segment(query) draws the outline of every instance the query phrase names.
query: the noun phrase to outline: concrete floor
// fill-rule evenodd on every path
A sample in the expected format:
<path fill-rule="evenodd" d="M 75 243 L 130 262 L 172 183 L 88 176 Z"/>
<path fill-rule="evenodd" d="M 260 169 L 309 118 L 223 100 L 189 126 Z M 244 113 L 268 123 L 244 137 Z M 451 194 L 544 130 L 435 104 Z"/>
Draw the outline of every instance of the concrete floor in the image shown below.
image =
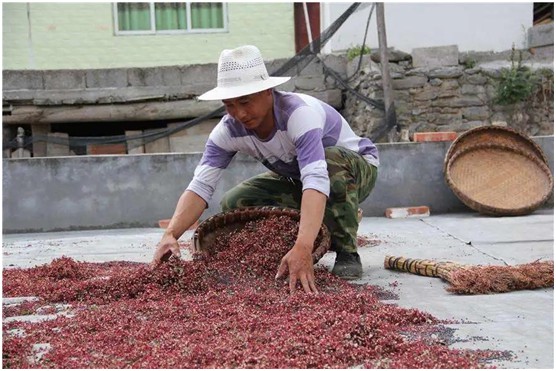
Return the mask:
<path fill-rule="evenodd" d="M 382 243 L 375 246 L 368 245 L 359 248 L 364 268 L 364 277 L 357 283 L 367 283 L 380 286 L 396 293 L 400 299 L 385 301 L 404 307 L 420 309 L 442 319 L 455 319 L 459 324 L 450 324 L 458 341 L 451 346 L 463 348 L 511 351 L 514 356 L 512 360 L 497 361 L 493 364 L 502 368 L 554 368 L 554 300 L 553 289 L 547 289 L 491 295 L 461 296 L 450 294 L 445 289 L 447 284 L 437 278 L 424 277 L 383 269 L 384 256 L 389 255 L 440 260 L 451 260 L 466 264 L 497 265 L 526 263 L 539 259 L 554 259 L 554 210 L 540 210 L 529 216 L 496 218 L 481 216 L 475 213 L 438 215 L 424 218 L 392 219 L 377 217 L 365 217 L 360 225 L 359 234 Z M 163 230 L 151 229 L 99 230 L 71 232 L 3 235 L 3 267 L 28 267 L 50 262 L 54 258 L 65 255 L 81 261 L 99 262 L 121 260 L 149 262 Z M 334 253 L 327 253 L 320 263 L 330 268 L 334 261 Z M 190 239 L 192 232 L 186 232 L 182 240 Z M 9 302 L 3 299 L 4 305 Z"/>

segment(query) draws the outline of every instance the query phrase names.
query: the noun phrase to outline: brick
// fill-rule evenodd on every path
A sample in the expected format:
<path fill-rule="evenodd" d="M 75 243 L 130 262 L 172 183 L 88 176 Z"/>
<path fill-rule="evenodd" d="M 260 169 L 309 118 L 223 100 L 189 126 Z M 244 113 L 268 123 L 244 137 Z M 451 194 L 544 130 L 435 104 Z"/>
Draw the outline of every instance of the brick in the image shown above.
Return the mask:
<path fill-rule="evenodd" d="M 459 135 L 455 132 L 422 132 L 418 133 L 413 133 L 413 142 L 429 142 L 450 141 L 454 141 Z"/>
<path fill-rule="evenodd" d="M 119 154 L 126 154 L 126 143 L 120 143 L 118 144 L 93 144 L 87 145 L 87 153 L 88 155 Z"/>
<path fill-rule="evenodd" d="M 167 228 L 169 224 L 171 219 L 164 219 L 158 221 L 158 224 L 160 228 L 165 229 Z M 198 219 L 188 230 L 194 230 L 198 227 L 199 223 Z"/>
<path fill-rule="evenodd" d="M 385 216 L 392 219 L 399 218 L 422 217 L 430 216 L 430 211 L 429 207 L 425 206 L 417 206 L 413 207 L 405 207 L 387 208 L 385 212 Z"/>

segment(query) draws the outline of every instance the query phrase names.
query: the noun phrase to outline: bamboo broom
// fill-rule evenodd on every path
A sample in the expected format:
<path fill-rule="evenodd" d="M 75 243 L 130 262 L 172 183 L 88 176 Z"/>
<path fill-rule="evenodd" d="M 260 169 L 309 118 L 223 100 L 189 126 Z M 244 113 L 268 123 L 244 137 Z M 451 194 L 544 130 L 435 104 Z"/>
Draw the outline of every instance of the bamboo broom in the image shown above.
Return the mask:
<path fill-rule="evenodd" d="M 449 283 L 448 291 L 458 294 L 485 294 L 509 292 L 519 290 L 545 288 L 554 286 L 554 261 L 535 261 L 530 263 L 513 266 L 484 266 L 464 265 L 450 261 L 438 261 L 389 256 L 385 256 L 384 268 L 408 272 L 418 275 L 441 278 Z"/>

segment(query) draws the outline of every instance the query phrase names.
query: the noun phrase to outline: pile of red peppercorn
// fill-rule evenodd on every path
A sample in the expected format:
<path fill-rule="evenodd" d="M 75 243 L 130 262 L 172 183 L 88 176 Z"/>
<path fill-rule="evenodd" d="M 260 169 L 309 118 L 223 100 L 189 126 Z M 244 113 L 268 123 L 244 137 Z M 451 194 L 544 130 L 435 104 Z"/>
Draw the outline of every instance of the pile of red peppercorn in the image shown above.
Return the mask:
<path fill-rule="evenodd" d="M 315 271 L 319 294 L 297 294 L 290 296 L 288 286 L 273 279 L 280 260 L 293 244 L 298 224 L 289 218 L 275 217 L 248 224 L 244 230 L 219 238 L 211 252 L 194 261 L 171 260 L 153 271 L 145 264 L 124 262 L 86 263 L 63 257 L 43 266 L 27 269 L 3 270 L 3 297 L 38 296 L 41 300 L 23 306 L 26 312 L 55 303 L 70 303 L 74 317 L 59 316 L 55 319 L 38 323 L 10 322 L 3 325 L 3 367 L 10 368 L 344 368 L 358 366 L 369 368 L 477 368 L 486 366 L 485 360 L 493 357 L 494 352 L 453 350 L 432 334 L 442 331 L 442 324 L 430 315 L 419 311 L 380 303 L 375 287 L 352 285 L 338 279 L 322 267 Z M 49 344 L 47 351 L 37 354 L 36 344 Z M 22 314 L 12 308 L 9 314 Z"/>

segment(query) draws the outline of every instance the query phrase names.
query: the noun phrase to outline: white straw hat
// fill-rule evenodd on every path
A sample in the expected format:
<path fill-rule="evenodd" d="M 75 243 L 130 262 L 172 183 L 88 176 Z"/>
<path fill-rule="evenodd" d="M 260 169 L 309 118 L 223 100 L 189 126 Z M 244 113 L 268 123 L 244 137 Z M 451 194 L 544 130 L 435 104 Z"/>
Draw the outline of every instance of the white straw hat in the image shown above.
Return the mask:
<path fill-rule="evenodd" d="M 292 77 L 271 77 L 269 76 L 261 54 L 257 47 L 251 45 L 247 45 L 232 49 L 227 49 L 222 51 L 219 58 L 218 67 L 217 87 L 205 93 L 198 97 L 199 100 L 220 100 L 234 98 L 262 91 L 287 82 Z"/>

